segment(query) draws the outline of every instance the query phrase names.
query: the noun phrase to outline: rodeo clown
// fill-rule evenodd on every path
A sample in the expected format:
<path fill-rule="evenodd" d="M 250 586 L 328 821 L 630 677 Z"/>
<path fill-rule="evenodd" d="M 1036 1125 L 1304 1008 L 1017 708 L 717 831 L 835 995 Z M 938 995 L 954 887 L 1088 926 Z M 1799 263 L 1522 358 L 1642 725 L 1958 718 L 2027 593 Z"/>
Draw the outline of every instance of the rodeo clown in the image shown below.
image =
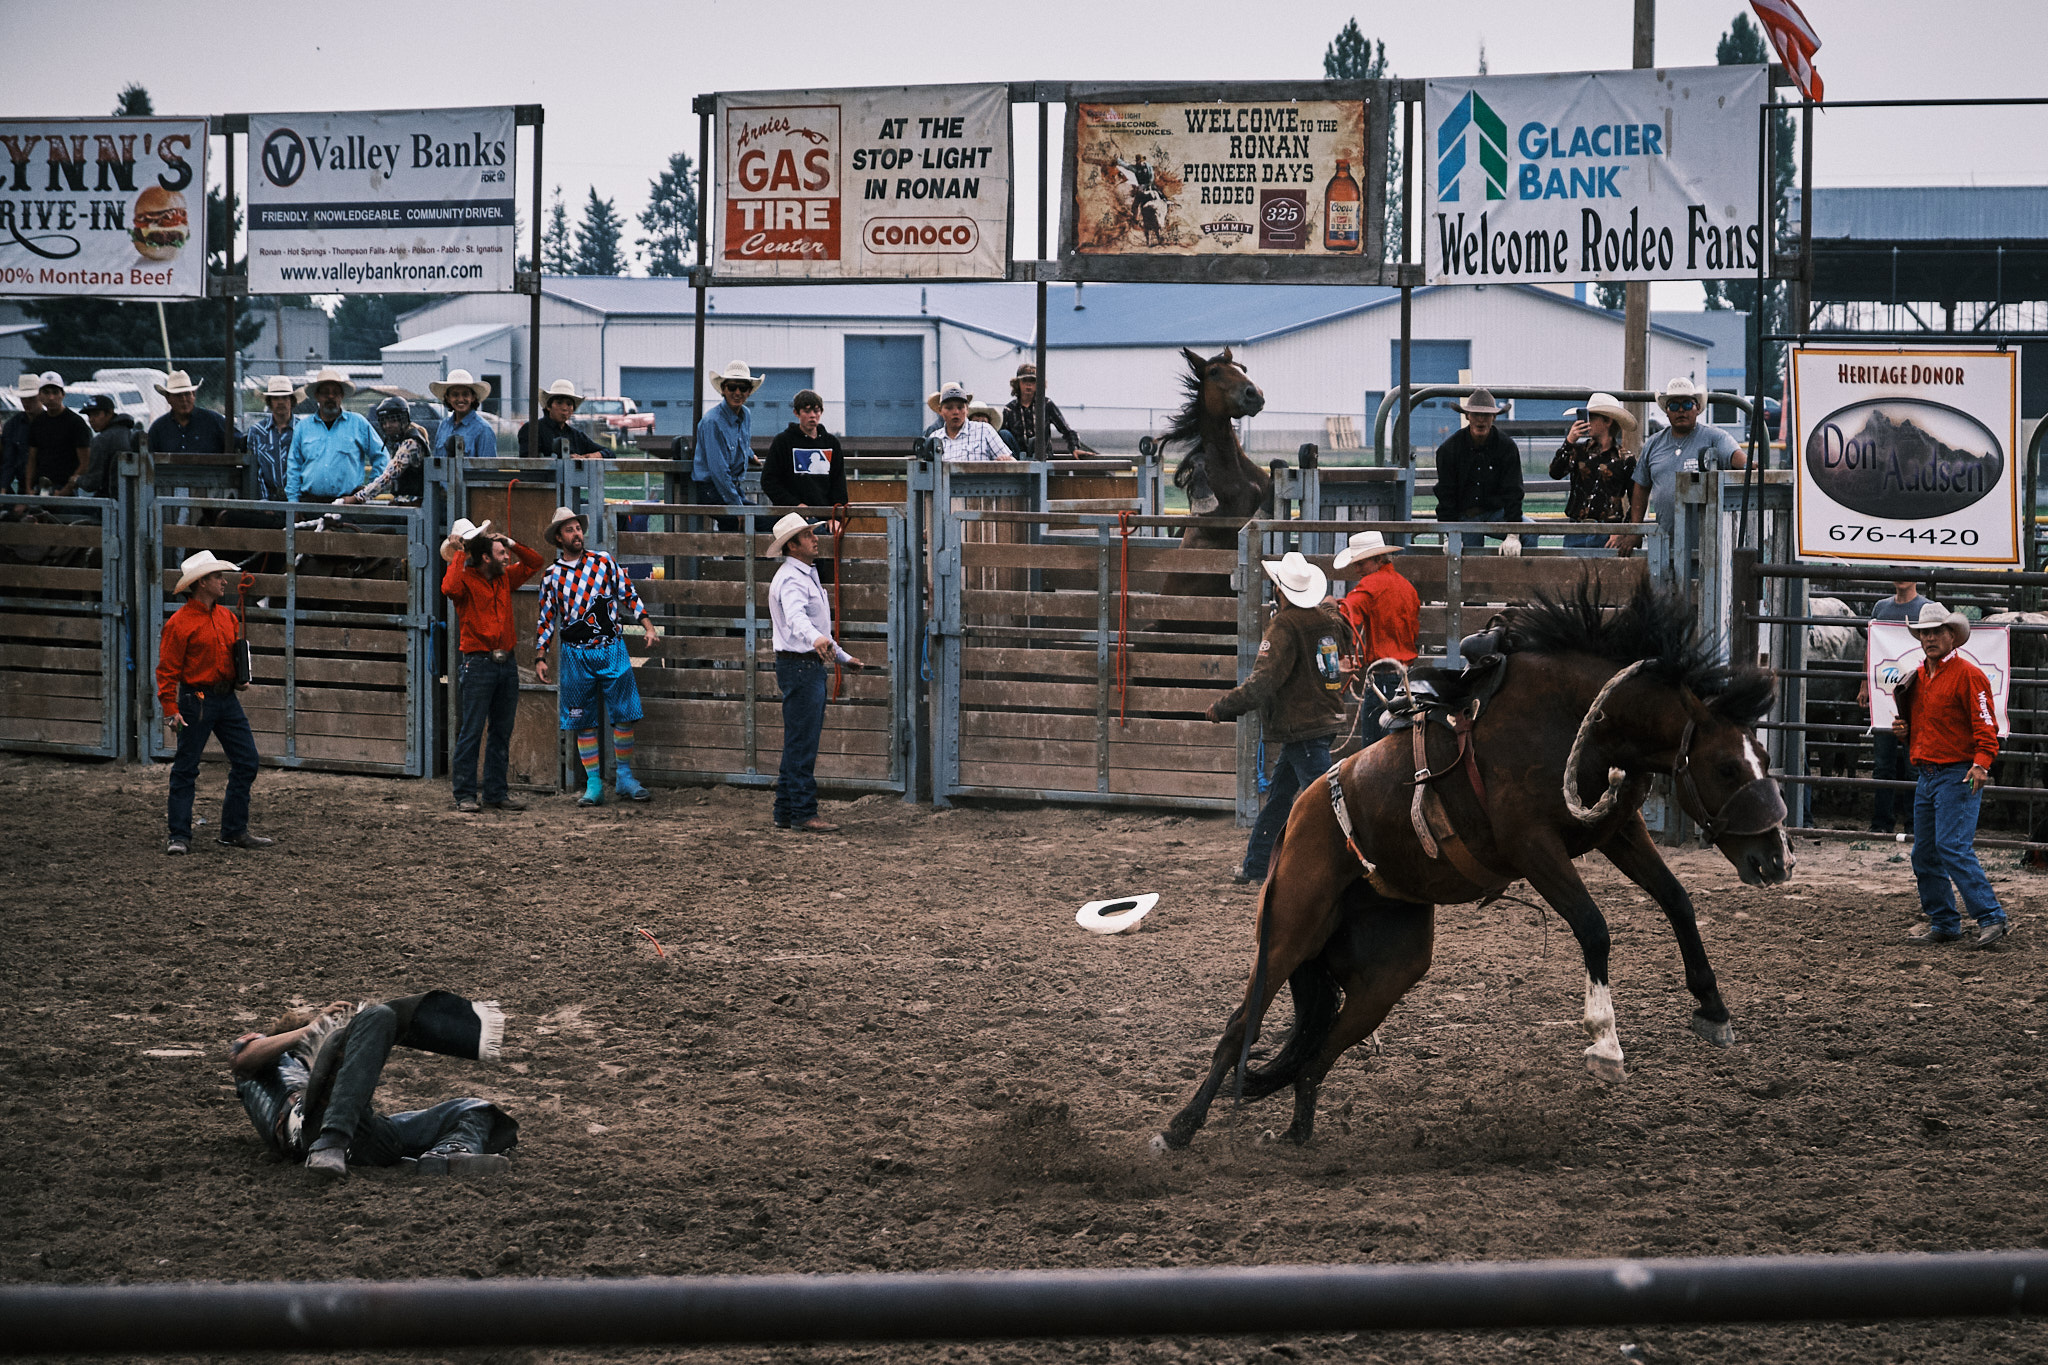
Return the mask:
<path fill-rule="evenodd" d="M 560 506 L 544 534 L 559 556 L 540 581 L 535 675 L 546 684 L 548 645 L 559 627 L 562 641 L 559 699 L 560 730 L 575 733 L 578 755 L 586 774 L 586 789 L 576 803 L 586 808 L 601 804 L 603 793 L 598 725 L 599 705 L 612 726 L 618 796 L 643 803 L 651 797 L 630 771 L 635 723 L 644 715 L 620 621 L 639 617 L 648 647 L 655 645 L 655 628 L 630 580 L 609 554 L 585 548 L 586 518 Z"/>

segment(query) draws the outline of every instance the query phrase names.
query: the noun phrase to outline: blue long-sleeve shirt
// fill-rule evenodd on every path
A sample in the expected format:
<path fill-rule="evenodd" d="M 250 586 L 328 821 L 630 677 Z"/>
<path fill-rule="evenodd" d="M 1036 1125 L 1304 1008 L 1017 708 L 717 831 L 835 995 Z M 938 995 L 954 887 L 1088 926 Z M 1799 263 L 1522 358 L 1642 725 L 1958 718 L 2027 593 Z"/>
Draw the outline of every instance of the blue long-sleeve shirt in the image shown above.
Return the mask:
<path fill-rule="evenodd" d="M 450 444 L 452 438 L 459 447 L 459 454 L 468 457 L 495 457 L 497 453 L 496 433 L 474 408 L 458 419 L 452 414 L 444 416 L 437 429 L 433 445 L 433 452 L 444 456 L 451 453 Z"/>
<path fill-rule="evenodd" d="M 365 416 L 345 409 L 331 427 L 317 412 L 299 420 L 293 430 L 286 479 L 286 501 L 297 502 L 303 494 L 331 499 L 352 493 L 381 470 L 389 459 L 382 440 Z"/>
<path fill-rule="evenodd" d="M 751 413 L 743 407 L 736 414 L 731 405 L 721 400 L 713 411 L 707 413 L 697 428 L 692 474 L 694 481 L 712 484 L 719 496 L 719 505 L 738 506 L 746 504 L 740 485 L 749 465 L 751 454 Z"/>

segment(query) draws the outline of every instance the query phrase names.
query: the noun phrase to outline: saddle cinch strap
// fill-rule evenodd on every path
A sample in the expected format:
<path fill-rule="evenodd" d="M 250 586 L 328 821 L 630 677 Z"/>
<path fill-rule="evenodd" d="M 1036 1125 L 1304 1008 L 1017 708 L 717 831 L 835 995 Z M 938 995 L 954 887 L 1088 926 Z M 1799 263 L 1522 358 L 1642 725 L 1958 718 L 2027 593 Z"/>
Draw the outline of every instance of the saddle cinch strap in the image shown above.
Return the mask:
<path fill-rule="evenodd" d="M 1462 765 L 1483 814 L 1489 806 L 1484 780 L 1471 747 L 1472 712 L 1460 712 L 1449 719 L 1458 740 L 1458 754 L 1444 770 L 1432 771 L 1427 756 L 1427 726 L 1417 725 L 1411 730 L 1414 761 L 1413 794 L 1410 813 L 1412 827 L 1426 856 L 1447 861 L 1465 878 L 1492 895 L 1510 884 L 1515 878 L 1486 866 L 1472 853 L 1465 839 L 1458 833 L 1432 782 Z"/>
<path fill-rule="evenodd" d="M 1342 764 L 1336 764 L 1326 771 L 1325 780 L 1333 812 L 1348 849 L 1361 866 L 1370 885 L 1382 895 L 1399 900 L 1417 900 L 1415 896 L 1394 888 L 1360 847 L 1343 790 L 1340 776 Z"/>

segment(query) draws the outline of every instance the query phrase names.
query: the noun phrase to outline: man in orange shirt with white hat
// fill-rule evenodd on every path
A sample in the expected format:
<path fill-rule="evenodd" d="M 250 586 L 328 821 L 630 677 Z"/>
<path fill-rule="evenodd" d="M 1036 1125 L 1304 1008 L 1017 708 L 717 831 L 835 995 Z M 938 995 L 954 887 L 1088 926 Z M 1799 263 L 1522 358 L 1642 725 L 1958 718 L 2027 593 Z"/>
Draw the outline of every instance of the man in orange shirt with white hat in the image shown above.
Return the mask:
<path fill-rule="evenodd" d="M 168 855 L 184 855 L 190 852 L 192 811 L 201 758 L 209 735 L 217 735 L 230 763 L 218 843 L 253 850 L 274 842 L 247 831 L 251 790 L 258 768 L 258 756 L 251 728 L 236 693 L 249 684 L 237 676 L 235 649 L 240 633 L 234 613 L 222 604 L 230 576 L 239 572 L 234 564 L 204 550 L 183 560 L 175 592 L 190 595 L 162 626 L 156 675 L 159 702 L 176 747 L 170 778 Z"/>

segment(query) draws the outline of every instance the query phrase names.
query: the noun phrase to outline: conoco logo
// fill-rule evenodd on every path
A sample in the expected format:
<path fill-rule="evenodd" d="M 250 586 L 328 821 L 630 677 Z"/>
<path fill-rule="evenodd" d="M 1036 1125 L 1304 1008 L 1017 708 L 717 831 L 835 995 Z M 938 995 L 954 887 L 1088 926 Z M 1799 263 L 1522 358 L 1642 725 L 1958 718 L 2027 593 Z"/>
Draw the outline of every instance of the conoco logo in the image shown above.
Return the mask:
<path fill-rule="evenodd" d="M 1994 491 L 2005 471 L 2006 457 L 1995 435 L 1976 418 L 1956 408 L 1923 400 L 1890 398 L 1859 401 L 1832 412 L 1813 427 L 1805 447 L 1806 470 L 1819 490 L 1849 509 L 1869 516 L 1905 520 L 1934 518 L 1967 508 Z"/>
<path fill-rule="evenodd" d="M 300 137 L 290 129 L 280 128 L 272 133 L 264 142 L 261 152 L 261 162 L 265 176 L 274 186 L 289 187 L 301 177 L 306 165 L 306 150 Z"/>
<path fill-rule="evenodd" d="M 979 227 L 971 217 L 885 217 L 870 220 L 861 235 L 865 250 L 875 254 L 964 254 L 972 252 L 979 243 Z"/>

